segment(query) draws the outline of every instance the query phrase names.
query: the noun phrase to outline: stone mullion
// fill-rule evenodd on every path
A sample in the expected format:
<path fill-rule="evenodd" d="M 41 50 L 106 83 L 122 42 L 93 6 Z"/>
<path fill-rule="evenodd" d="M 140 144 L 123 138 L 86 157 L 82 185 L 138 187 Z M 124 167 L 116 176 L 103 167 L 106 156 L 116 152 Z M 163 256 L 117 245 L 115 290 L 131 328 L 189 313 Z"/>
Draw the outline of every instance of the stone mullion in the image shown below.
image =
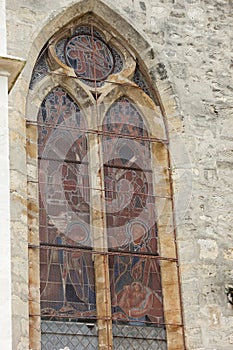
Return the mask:
<path fill-rule="evenodd" d="M 162 258 L 160 262 L 163 299 L 164 315 L 166 327 L 167 341 L 167 346 L 168 350 L 184 350 L 185 348 L 183 333 L 182 315 L 179 279 L 175 234 L 175 230 L 173 212 L 173 195 L 171 187 L 169 171 L 169 155 L 166 146 L 161 143 L 152 143 L 152 153 L 154 158 L 156 158 L 157 166 L 154 173 L 155 179 L 155 186 L 156 198 L 155 202 L 157 213 L 158 236 L 159 244 L 159 253 Z"/>
<path fill-rule="evenodd" d="M 91 222 L 93 242 L 93 248 L 96 252 L 94 256 L 95 278 L 97 321 L 98 326 L 99 346 L 99 350 L 107 350 L 112 349 L 112 331 L 111 308 L 110 286 L 109 275 L 109 267 L 107 251 L 107 241 L 105 220 L 104 190 L 103 192 L 104 184 L 104 177 L 103 170 L 100 165 L 102 164 L 101 142 L 99 135 L 91 134 L 89 138 L 89 144 L 90 150 L 89 154 L 90 170 L 90 179 L 91 187 L 90 191 L 91 205 Z"/>

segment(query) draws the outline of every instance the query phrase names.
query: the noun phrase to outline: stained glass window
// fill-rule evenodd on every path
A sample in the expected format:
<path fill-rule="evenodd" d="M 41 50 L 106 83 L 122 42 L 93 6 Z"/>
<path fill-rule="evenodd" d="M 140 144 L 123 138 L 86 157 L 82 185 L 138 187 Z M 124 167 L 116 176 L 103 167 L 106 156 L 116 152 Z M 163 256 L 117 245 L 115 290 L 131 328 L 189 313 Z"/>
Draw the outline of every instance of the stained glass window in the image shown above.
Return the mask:
<path fill-rule="evenodd" d="M 85 121 L 78 106 L 62 88 L 56 88 L 46 97 L 41 106 L 38 117 L 39 182 L 40 208 L 39 212 L 41 253 L 40 258 L 41 290 L 41 313 L 44 318 L 63 318 L 67 317 L 76 319 L 91 318 L 95 316 L 95 295 L 93 262 L 90 252 L 86 251 L 91 245 L 89 196 L 89 180 L 87 155 L 88 145 L 84 131 L 85 127 Z"/>
<path fill-rule="evenodd" d="M 51 84 L 61 84 L 51 90 L 41 103 L 38 116 L 39 219 L 40 267 L 40 296 L 42 335 L 42 350 L 49 350 L 55 341 L 58 348 L 69 346 L 71 350 L 79 346 L 83 349 L 96 348 L 98 342 L 105 342 L 106 348 L 128 349 L 133 342 L 134 348 L 166 350 L 166 336 L 164 324 L 160 258 L 158 251 L 158 231 L 160 227 L 156 217 L 154 175 L 152 149 L 152 137 L 146 124 L 146 118 L 135 101 L 129 97 L 142 95 L 146 105 L 148 98 L 145 93 L 153 100 L 153 95 L 145 78 L 131 53 L 104 30 L 83 22 L 80 26 L 71 27 L 50 41 L 37 63 L 32 76 L 30 89 L 44 85 L 46 91 L 49 73 Z M 75 74 L 65 76 L 68 67 L 73 68 Z M 110 75 L 121 73 L 120 79 L 109 79 Z M 100 172 L 98 182 L 92 168 Z M 103 119 L 102 126 L 96 124 Z M 110 101 L 108 110 L 105 103 Z M 72 98 L 67 91 L 72 91 Z"/>
<path fill-rule="evenodd" d="M 30 89 L 34 89 L 33 88 L 37 82 L 38 83 L 41 80 L 48 74 L 49 68 L 47 61 L 47 52 L 45 49 L 38 59 L 32 74 L 32 76 L 30 84 Z"/>
<path fill-rule="evenodd" d="M 151 92 L 145 79 L 142 72 L 139 67 L 140 66 L 136 65 L 136 68 L 134 73 L 133 80 L 137 85 L 139 87 L 157 104 L 155 105 L 159 105 L 159 103 L 157 99 Z"/>
<path fill-rule="evenodd" d="M 76 35 L 67 42 L 65 49 L 65 57 L 68 65 L 69 65 L 73 68 L 77 75 L 79 77 L 88 79 L 92 81 L 100 81 L 105 79 L 112 72 L 114 63 L 112 53 L 104 42 L 98 38 L 94 37 L 90 35 Z"/>
<path fill-rule="evenodd" d="M 61 62 L 73 68 L 78 78 L 88 85 L 93 87 L 95 86 L 99 87 L 103 86 L 109 75 L 113 73 L 116 74 L 123 70 L 123 59 L 117 50 L 113 47 L 106 44 L 105 41 L 104 36 L 99 33 L 96 29 L 91 30 L 91 28 L 86 26 L 82 26 L 75 29 L 73 37 L 63 38 L 56 43 L 55 50 L 57 56 Z"/>
<path fill-rule="evenodd" d="M 163 312 L 159 261 L 155 258 L 158 254 L 157 241 L 157 233 L 152 174 L 149 136 L 142 117 L 135 106 L 126 98 L 122 98 L 114 103 L 110 108 L 105 118 L 103 128 L 104 132 L 103 143 L 105 190 L 108 245 L 111 250 L 118 251 L 119 255 L 110 256 L 109 261 L 113 319 L 135 325 L 158 324 L 163 322 Z"/>

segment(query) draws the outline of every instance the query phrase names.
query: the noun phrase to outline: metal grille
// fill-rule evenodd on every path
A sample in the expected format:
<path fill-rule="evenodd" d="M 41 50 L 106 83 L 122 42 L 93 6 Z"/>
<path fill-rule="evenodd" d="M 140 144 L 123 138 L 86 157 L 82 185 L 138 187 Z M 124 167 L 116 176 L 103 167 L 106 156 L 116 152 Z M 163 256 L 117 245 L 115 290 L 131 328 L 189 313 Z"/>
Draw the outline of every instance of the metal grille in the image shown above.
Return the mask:
<path fill-rule="evenodd" d="M 61 348 L 67 347 L 71 350 L 85 350 L 83 349 L 93 350 L 98 348 L 97 328 L 95 324 L 88 324 L 90 325 L 79 323 L 42 321 L 42 338 L 41 340 L 42 350 L 57 350 Z M 135 349 L 140 350 L 167 350 L 166 341 L 165 327 L 142 327 L 119 325 L 113 324 L 113 345 L 115 350 Z"/>
<path fill-rule="evenodd" d="M 119 350 L 133 349 L 142 350 L 167 350 L 166 341 L 166 333 L 164 327 L 143 327 L 120 325 L 113 325 L 113 343 L 114 349 Z"/>
<path fill-rule="evenodd" d="M 95 324 L 89 324 L 89 325 L 81 323 L 67 322 L 42 321 L 41 327 L 42 329 L 41 340 L 41 350 L 58 350 L 62 348 L 67 347 L 71 350 L 86 350 L 84 349 L 92 350 L 96 350 L 98 347 L 97 328 Z"/>
<path fill-rule="evenodd" d="M 42 350 L 57 350 L 61 348 L 67 347 L 71 350 L 85 350 L 83 349 L 93 350 L 98 348 L 97 328 L 95 324 L 86 324 L 70 322 L 60 322 L 42 321 L 42 338 L 41 340 Z M 166 341 L 165 327 L 142 327 L 119 325 L 113 324 L 113 345 L 115 350 L 135 349 L 140 350 L 167 350 Z"/>

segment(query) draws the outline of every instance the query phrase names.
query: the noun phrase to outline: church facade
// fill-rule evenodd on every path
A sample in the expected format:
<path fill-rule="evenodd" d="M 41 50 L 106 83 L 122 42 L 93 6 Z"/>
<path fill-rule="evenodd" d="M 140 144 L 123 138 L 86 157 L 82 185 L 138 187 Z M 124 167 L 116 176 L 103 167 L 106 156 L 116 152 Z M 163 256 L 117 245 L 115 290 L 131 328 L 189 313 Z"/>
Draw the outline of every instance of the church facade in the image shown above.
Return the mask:
<path fill-rule="evenodd" d="M 111 0 L 56 1 L 45 3 L 27 0 L 1 1 L 0 78 L 1 100 L 0 169 L 1 215 L 2 221 L 1 242 L 0 335 L 2 347 L 8 350 L 112 349 L 205 350 L 229 350 L 233 343 L 233 304 L 232 185 L 232 81 L 233 59 L 231 49 L 233 3 L 226 0 L 203 1 L 193 0 L 123 0 L 116 3 Z"/>

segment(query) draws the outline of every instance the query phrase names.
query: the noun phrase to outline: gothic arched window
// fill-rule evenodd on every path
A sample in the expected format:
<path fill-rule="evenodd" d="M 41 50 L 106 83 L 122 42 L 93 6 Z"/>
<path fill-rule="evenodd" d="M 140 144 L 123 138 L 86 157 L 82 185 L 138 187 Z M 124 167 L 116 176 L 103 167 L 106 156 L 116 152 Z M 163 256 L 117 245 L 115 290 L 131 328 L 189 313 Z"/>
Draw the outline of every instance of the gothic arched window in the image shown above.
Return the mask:
<path fill-rule="evenodd" d="M 178 305 L 167 298 L 172 294 L 171 287 L 177 286 L 176 259 L 174 255 L 174 235 L 171 228 L 171 197 L 168 171 L 167 142 L 166 129 L 156 93 L 148 77 L 141 68 L 131 51 L 126 47 L 102 25 L 86 16 L 66 28 L 51 39 L 40 54 L 33 72 L 30 85 L 31 101 L 42 95 L 36 120 L 28 122 L 28 128 L 37 126 L 39 209 L 38 221 L 39 229 L 37 246 L 31 238 L 30 247 L 32 252 L 39 247 L 37 266 L 40 278 L 32 283 L 33 288 L 40 285 L 40 295 L 33 296 L 30 308 L 32 346 L 41 338 L 42 350 L 59 349 L 66 346 L 72 349 L 128 349 L 133 343 L 133 348 L 144 349 L 177 349 L 171 345 L 180 324 L 180 311 Z M 171 252 L 169 257 L 164 247 L 167 243 Z M 35 259 L 30 265 L 35 269 Z"/>

